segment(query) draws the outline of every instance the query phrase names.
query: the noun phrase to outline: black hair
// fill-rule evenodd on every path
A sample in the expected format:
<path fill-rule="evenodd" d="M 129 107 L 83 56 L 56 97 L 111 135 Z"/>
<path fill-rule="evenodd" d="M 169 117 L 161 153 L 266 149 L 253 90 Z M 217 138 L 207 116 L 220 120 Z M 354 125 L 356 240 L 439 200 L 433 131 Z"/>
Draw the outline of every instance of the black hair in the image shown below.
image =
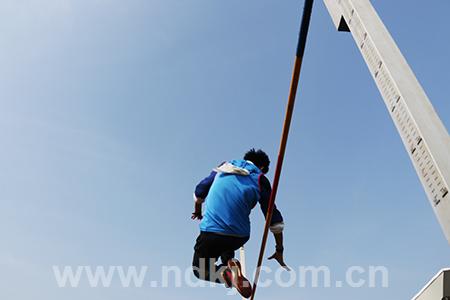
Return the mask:
<path fill-rule="evenodd" d="M 269 170 L 270 161 L 268 156 L 264 151 L 260 149 L 256 150 L 252 147 L 244 156 L 244 160 L 247 160 L 252 162 L 253 163 L 262 170 L 263 173 L 267 173 Z"/>

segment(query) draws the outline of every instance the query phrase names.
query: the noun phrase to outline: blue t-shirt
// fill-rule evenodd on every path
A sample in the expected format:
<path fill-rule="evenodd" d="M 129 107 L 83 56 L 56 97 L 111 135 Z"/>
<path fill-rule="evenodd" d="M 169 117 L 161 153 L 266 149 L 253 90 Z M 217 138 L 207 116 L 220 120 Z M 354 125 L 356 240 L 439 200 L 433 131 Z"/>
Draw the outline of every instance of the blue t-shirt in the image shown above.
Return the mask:
<path fill-rule="evenodd" d="M 195 192 L 196 197 L 206 198 L 206 207 L 200 227 L 200 231 L 218 233 L 222 234 L 246 237 L 250 235 L 250 221 L 249 216 L 252 210 L 259 201 L 262 211 L 266 216 L 268 203 L 271 191 L 270 183 L 258 167 L 246 160 L 234 160 L 226 163 L 214 171 L 197 185 Z M 272 218 L 271 224 L 279 223 L 283 221 L 281 214 L 275 206 Z"/>

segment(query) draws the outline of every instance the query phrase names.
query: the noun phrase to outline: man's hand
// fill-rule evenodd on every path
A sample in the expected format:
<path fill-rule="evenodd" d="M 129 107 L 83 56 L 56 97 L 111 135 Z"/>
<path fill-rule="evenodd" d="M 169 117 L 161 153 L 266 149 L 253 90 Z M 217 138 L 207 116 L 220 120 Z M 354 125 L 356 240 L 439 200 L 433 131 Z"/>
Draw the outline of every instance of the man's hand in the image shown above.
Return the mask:
<path fill-rule="evenodd" d="M 199 219 L 197 220 L 202 220 L 203 216 L 202 217 L 202 212 L 200 211 L 194 211 L 192 214 L 191 219 L 194 220 Z"/>
<path fill-rule="evenodd" d="M 285 264 L 283 254 L 284 249 L 283 244 L 283 233 L 281 232 L 278 233 L 274 233 L 274 236 L 276 244 L 276 251 L 273 255 L 268 258 L 270 260 L 275 259 L 282 267 L 288 271 L 292 270 Z"/>
<path fill-rule="evenodd" d="M 195 219 L 201 220 L 203 218 L 202 213 L 202 201 L 197 199 L 195 202 L 195 206 L 194 211 L 192 214 L 191 219 L 193 220 L 197 220 Z"/>
<path fill-rule="evenodd" d="M 268 260 L 270 260 L 275 259 L 280 265 L 281 266 L 288 271 L 292 270 L 286 265 L 284 261 L 283 252 L 281 251 L 276 251 L 273 255 L 268 258 Z"/>

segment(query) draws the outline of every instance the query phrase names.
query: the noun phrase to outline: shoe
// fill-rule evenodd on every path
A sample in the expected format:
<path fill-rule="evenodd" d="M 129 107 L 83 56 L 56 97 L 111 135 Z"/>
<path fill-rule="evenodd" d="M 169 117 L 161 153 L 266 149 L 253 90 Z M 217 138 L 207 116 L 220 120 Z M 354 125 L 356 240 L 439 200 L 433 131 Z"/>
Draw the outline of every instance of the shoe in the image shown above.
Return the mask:
<path fill-rule="evenodd" d="M 232 274 L 231 270 L 227 267 L 222 271 L 221 275 L 226 288 L 231 288 L 232 286 Z"/>
<path fill-rule="evenodd" d="M 232 276 L 231 277 L 232 281 L 231 279 L 232 284 L 237 290 L 244 298 L 250 298 L 252 294 L 252 288 L 250 282 L 243 276 L 240 262 L 236 259 L 233 258 L 228 261 L 228 267 L 231 271 Z"/>

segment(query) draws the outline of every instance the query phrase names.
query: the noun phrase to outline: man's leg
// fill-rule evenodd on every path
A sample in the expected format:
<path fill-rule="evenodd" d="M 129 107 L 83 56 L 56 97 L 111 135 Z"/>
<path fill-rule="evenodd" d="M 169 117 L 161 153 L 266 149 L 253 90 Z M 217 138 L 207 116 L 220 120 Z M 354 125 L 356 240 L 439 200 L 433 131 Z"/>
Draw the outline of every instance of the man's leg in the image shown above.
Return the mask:
<path fill-rule="evenodd" d="M 248 298 L 251 296 L 252 290 L 251 285 L 247 278 L 245 278 L 240 262 L 234 258 L 236 250 L 243 246 L 248 240 L 248 238 L 231 237 L 227 237 L 226 248 L 227 250 L 222 252 L 221 257 L 222 265 L 226 265 L 225 272 L 225 277 L 239 292 L 243 297 Z"/>
<path fill-rule="evenodd" d="M 233 250 L 229 250 L 224 252 L 221 254 L 221 265 L 219 266 L 227 266 L 229 260 L 235 257 L 235 251 Z"/>
<path fill-rule="evenodd" d="M 222 251 L 217 243 L 217 238 L 214 234 L 204 233 L 202 232 L 197 239 L 194 249 L 195 250 L 193 260 L 193 271 L 195 276 L 200 279 L 217 283 L 224 283 L 226 284 L 221 273 L 224 269 L 222 265 L 218 266 L 216 264 L 218 258 L 221 254 Z"/>
<path fill-rule="evenodd" d="M 235 251 L 242 247 L 247 242 L 249 238 L 247 237 L 234 237 L 230 236 L 225 238 L 227 239 L 225 240 L 226 246 L 223 247 L 224 250 L 222 252 L 220 256 L 221 258 L 222 265 L 226 266 L 229 260 L 235 257 Z"/>
<path fill-rule="evenodd" d="M 198 278 L 218 283 L 223 283 L 228 287 L 232 285 L 238 290 L 240 294 L 247 298 L 251 296 L 251 286 L 249 281 L 243 276 L 240 264 L 238 260 L 234 259 L 234 251 L 238 249 L 247 242 L 248 237 L 242 238 L 211 233 L 202 232 L 197 239 L 197 242 L 194 248 L 195 250 L 193 263 L 194 273 Z M 221 257 L 222 265 L 216 267 L 215 263 L 218 257 Z"/>
<path fill-rule="evenodd" d="M 205 257 L 199 253 L 198 252 L 194 252 L 193 262 L 192 264 L 194 275 L 198 278 L 202 280 L 208 281 L 212 281 L 218 283 L 222 283 L 212 276 L 211 275 L 216 273 L 218 269 L 216 265 L 215 264 L 217 260 L 216 258 Z"/>

